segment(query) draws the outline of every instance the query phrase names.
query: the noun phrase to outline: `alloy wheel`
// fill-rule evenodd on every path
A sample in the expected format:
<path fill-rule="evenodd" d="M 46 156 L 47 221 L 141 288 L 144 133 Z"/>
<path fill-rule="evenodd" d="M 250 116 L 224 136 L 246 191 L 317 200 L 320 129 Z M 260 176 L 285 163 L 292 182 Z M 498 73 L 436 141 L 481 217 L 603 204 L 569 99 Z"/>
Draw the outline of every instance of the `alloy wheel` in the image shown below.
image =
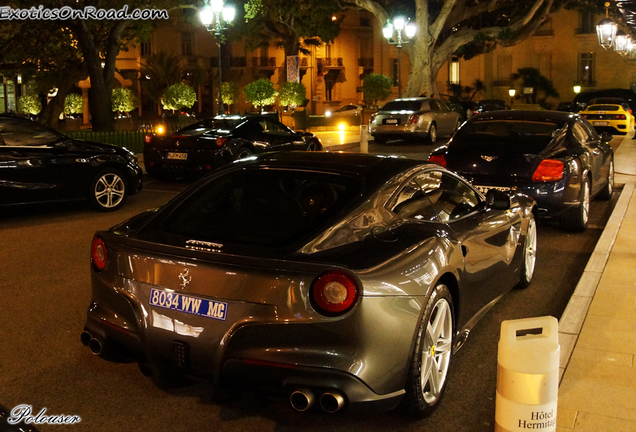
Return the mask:
<path fill-rule="evenodd" d="M 432 404 L 440 397 L 449 369 L 452 347 L 452 313 L 448 301 L 441 297 L 434 306 L 429 320 L 426 326 L 421 363 L 420 380 L 423 398 L 428 404 Z"/>
<path fill-rule="evenodd" d="M 535 267 L 536 259 L 537 234 L 536 227 L 536 223 L 534 219 L 530 219 L 526 235 L 525 248 L 524 254 L 525 260 L 524 264 L 525 266 L 525 277 L 527 282 L 531 281 Z"/>
<path fill-rule="evenodd" d="M 102 175 L 95 183 L 94 194 L 95 199 L 100 206 L 106 209 L 110 209 L 118 206 L 125 197 L 126 189 L 124 181 L 118 174 L 111 172 Z"/>

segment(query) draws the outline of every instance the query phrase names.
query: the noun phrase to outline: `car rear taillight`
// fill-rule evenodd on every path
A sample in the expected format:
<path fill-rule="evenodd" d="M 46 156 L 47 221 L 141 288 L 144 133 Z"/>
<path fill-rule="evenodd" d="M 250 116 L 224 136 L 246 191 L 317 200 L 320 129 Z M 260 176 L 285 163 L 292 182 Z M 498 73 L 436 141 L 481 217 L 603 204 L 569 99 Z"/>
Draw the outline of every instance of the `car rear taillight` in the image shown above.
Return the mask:
<path fill-rule="evenodd" d="M 417 123 L 419 119 L 419 115 L 411 115 L 409 118 L 408 122 L 409 124 L 413 124 Z"/>
<path fill-rule="evenodd" d="M 622 114 L 618 115 L 615 115 L 615 119 L 620 120 L 624 120 L 626 119 L 626 115 Z"/>
<path fill-rule="evenodd" d="M 375 114 L 371 114 L 369 122 L 370 124 L 375 122 L 376 116 L 377 118 L 377 113 L 373 113 Z"/>
<path fill-rule="evenodd" d="M 219 137 L 217 138 L 216 139 L 216 144 L 218 147 L 222 147 L 226 141 L 228 139 L 224 137 Z"/>
<path fill-rule="evenodd" d="M 342 315 L 351 309 L 357 301 L 359 296 L 359 290 L 356 282 L 353 277 L 344 272 L 338 271 L 332 271 L 319 276 L 312 284 L 310 290 L 310 297 L 312 305 L 316 311 L 323 315 L 330 316 Z"/>
<path fill-rule="evenodd" d="M 582 114 L 581 116 L 586 119 L 587 119 L 587 114 Z"/>
<path fill-rule="evenodd" d="M 145 135 L 144 138 L 144 142 L 148 144 L 151 143 L 152 139 L 152 135 Z"/>
<path fill-rule="evenodd" d="M 541 162 L 535 171 L 532 177 L 532 181 L 537 182 L 544 182 L 557 181 L 562 179 L 564 174 L 564 163 L 561 161 L 549 159 L 541 161 Z"/>
<path fill-rule="evenodd" d="M 435 163 L 436 163 L 444 167 L 448 166 L 444 155 L 432 155 L 429 157 L 429 161 Z"/>
<path fill-rule="evenodd" d="M 91 249 L 91 256 L 92 262 L 96 269 L 102 271 L 105 267 L 107 262 L 108 256 L 107 249 L 105 243 L 101 237 L 95 236 L 93 239 Z"/>

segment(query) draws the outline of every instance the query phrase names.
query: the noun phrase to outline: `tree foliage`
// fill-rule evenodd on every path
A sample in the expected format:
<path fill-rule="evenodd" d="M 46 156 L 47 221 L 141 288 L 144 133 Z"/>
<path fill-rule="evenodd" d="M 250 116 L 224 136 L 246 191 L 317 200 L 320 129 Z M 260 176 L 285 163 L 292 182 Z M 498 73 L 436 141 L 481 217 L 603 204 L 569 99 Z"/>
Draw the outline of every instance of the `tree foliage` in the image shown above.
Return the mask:
<path fill-rule="evenodd" d="M 539 69 L 529 67 L 520 69 L 511 75 L 511 80 L 516 81 L 521 80 L 521 85 L 524 87 L 533 89 L 532 94 L 523 94 L 528 103 L 545 103 L 545 100 L 549 97 L 559 97 L 559 94 L 554 87 L 553 82 L 546 77 L 540 74 Z"/>
<path fill-rule="evenodd" d="M 391 95 L 392 89 L 392 80 L 388 77 L 382 74 L 371 73 L 366 76 L 363 81 L 362 91 L 365 102 L 373 106 L 377 106 L 377 102 L 385 100 Z"/>
<path fill-rule="evenodd" d="M 174 110 L 178 110 L 184 107 L 191 108 L 197 100 L 196 94 L 193 88 L 184 83 L 178 83 L 170 86 L 166 89 L 161 98 L 162 105 L 164 109 Z"/>
<path fill-rule="evenodd" d="M 168 87 L 174 84 L 180 83 L 183 71 L 180 65 L 180 58 L 174 54 L 164 51 L 160 51 L 148 57 L 145 65 L 141 65 L 140 71 L 142 78 L 142 92 L 153 100 L 160 111 L 162 95 Z"/>
<path fill-rule="evenodd" d="M 133 110 L 138 106 L 138 102 L 136 97 L 130 89 L 126 88 L 117 88 L 113 89 L 112 96 L 112 111 L 122 113 L 128 113 Z"/>
<path fill-rule="evenodd" d="M 279 100 L 282 105 L 292 107 L 294 110 L 297 106 L 302 105 L 306 98 L 306 87 L 301 83 L 286 81 L 285 83 L 281 84 L 278 91 L 279 95 Z"/>
<path fill-rule="evenodd" d="M 41 103 L 38 97 L 30 95 L 25 95 L 20 97 L 17 108 L 19 113 L 27 114 L 36 115 L 41 111 L 42 107 Z"/>
<path fill-rule="evenodd" d="M 235 82 L 222 82 L 222 97 L 223 103 L 229 106 L 237 102 L 239 98 L 240 93 L 238 84 Z"/>
<path fill-rule="evenodd" d="M 79 114 L 83 113 L 84 107 L 84 100 L 81 95 L 75 93 L 71 93 L 66 96 L 64 104 L 64 113 L 68 115 L 73 114 Z"/>
<path fill-rule="evenodd" d="M 278 94 L 275 89 L 273 83 L 267 79 L 260 79 L 250 83 L 244 88 L 244 92 L 247 102 L 251 102 L 257 110 L 265 106 L 274 104 Z"/>

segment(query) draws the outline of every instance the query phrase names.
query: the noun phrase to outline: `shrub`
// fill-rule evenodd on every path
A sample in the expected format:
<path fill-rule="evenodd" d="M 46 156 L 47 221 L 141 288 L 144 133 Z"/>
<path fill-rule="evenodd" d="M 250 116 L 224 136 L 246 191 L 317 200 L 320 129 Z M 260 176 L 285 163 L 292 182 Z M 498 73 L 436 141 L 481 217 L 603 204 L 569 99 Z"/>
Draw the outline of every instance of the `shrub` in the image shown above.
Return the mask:
<path fill-rule="evenodd" d="M 247 102 L 251 102 L 257 110 L 258 109 L 267 105 L 271 105 L 275 103 L 278 94 L 275 89 L 273 83 L 267 79 L 259 79 L 249 84 L 244 88 L 244 92 Z"/>
<path fill-rule="evenodd" d="M 239 97 L 239 85 L 235 82 L 222 82 L 222 97 L 223 103 L 229 106 L 237 102 Z"/>
<path fill-rule="evenodd" d="M 133 110 L 138 106 L 137 99 L 131 90 L 127 88 L 119 88 L 113 89 L 111 101 L 112 101 L 112 111 L 116 112 L 127 113 Z"/>
<path fill-rule="evenodd" d="M 306 90 L 305 86 L 301 83 L 287 81 L 279 87 L 279 99 L 281 104 L 285 106 L 289 106 L 293 109 L 303 103 L 306 97 Z"/>
<path fill-rule="evenodd" d="M 84 101 L 81 95 L 73 93 L 66 95 L 64 106 L 64 113 L 68 115 L 71 114 L 78 114 L 83 113 Z"/>
<path fill-rule="evenodd" d="M 197 100 L 196 94 L 193 88 L 184 83 L 177 83 L 168 87 L 163 94 L 161 100 L 163 108 L 171 110 L 178 110 L 184 107 L 191 108 Z"/>
<path fill-rule="evenodd" d="M 36 96 L 26 95 L 21 97 L 20 98 L 18 104 L 18 112 L 26 114 L 36 115 L 41 111 L 42 107 L 40 100 Z"/>
<path fill-rule="evenodd" d="M 382 74 L 370 73 L 364 79 L 362 88 L 364 100 L 369 104 L 376 107 L 378 101 L 386 100 L 391 95 L 392 89 L 392 82 L 390 78 Z"/>

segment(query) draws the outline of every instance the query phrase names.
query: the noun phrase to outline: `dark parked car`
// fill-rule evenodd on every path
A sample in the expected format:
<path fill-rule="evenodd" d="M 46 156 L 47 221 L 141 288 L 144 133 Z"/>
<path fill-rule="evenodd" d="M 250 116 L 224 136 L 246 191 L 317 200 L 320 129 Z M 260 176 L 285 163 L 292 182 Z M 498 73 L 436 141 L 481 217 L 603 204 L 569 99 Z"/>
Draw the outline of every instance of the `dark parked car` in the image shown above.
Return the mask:
<path fill-rule="evenodd" d="M 161 209 L 145 212 L 109 230 L 96 233 L 92 245 L 92 298 L 81 340 L 96 354 L 126 353 L 159 379 L 174 374 L 201 377 L 232 388 L 277 388 L 285 392 L 295 410 L 304 411 L 314 404 L 331 413 L 349 405 L 391 408 L 402 402 L 417 416 L 428 414 L 437 406 L 444 390 L 453 352 L 461 346 L 475 322 L 511 287 L 529 285 L 535 268 L 536 230 L 533 215 L 534 201 L 525 195 L 490 191 L 485 196 L 447 169 L 427 162 L 356 154 L 288 152 L 269 153 L 222 168 L 189 188 Z"/>
<path fill-rule="evenodd" d="M 388 140 L 401 139 L 416 139 L 425 140 L 429 143 L 435 143 L 438 136 L 451 135 L 458 129 L 462 121 L 459 113 L 451 110 L 447 103 L 441 99 L 423 97 L 405 98 L 391 100 L 370 117 L 369 130 L 376 143 L 383 144 Z"/>
<path fill-rule="evenodd" d="M 253 115 L 242 116 L 234 115 L 224 115 L 206 119 L 168 135 L 146 135 L 144 149 L 144 162 L 146 170 L 149 174 L 162 178 L 170 178 L 188 174 L 201 175 L 236 160 L 267 151 L 296 150 L 317 151 L 322 150 L 322 144 L 316 136 L 307 132 L 296 132 L 269 116 Z"/>
<path fill-rule="evenodd" d="M 623 100 L 628 103 L 632 111 L 636 110 L 636 93 L 630 89 L 602 89 L 598 90 L 590 90 L 582 92 L 576 95 L 573 101 L 577 112 L 586 108 L 592 99 L 603 98 L 618 98 Z"/>
<path fill-rule="evenodd" d="M 614 170 L 613 151 L 609 144 L 612 138 L 609 134 L 598 135 L 594 128 L 583 118 L 571 113 L 552 111 L 516 111 L 512 110 L 482 114 L 469 119 L 447 145 L 436 150 L 430 155 L 430 160 L 445 166 L 468 179 L 483 191 L 492 188 L 518 191 L 533 197 L 538 204 L 538 216 L 558 218 L 563 226 L 572 230 L 584 230 L 587 225 L 590 199 L 594 196 L 609 200 L 613 191 Z"/>
<path fill-rule="evenodd" d="M 473 110 L 473 115 L 479 114 L 485 112 L 499 110 L 506 110 L 510 109 L 503 100 L 497 99 L 486 99 L 478 102 L 476 107 Z"/>
<path fill-rule="evenodd" d="M 0 115 L 0 206 L 10 206 L 33 203 L 44 203 L 75 200 L 88 200 L 92 206 L 101 211 L 111 211 L 120 207 L 128 196 L 137 193 L 142 187 L 142 172 L 137 163 L 137 156 L 126 149 L 104 144 L 71 139 L 47 127 L 26 119 L 10 115 Z"/>

